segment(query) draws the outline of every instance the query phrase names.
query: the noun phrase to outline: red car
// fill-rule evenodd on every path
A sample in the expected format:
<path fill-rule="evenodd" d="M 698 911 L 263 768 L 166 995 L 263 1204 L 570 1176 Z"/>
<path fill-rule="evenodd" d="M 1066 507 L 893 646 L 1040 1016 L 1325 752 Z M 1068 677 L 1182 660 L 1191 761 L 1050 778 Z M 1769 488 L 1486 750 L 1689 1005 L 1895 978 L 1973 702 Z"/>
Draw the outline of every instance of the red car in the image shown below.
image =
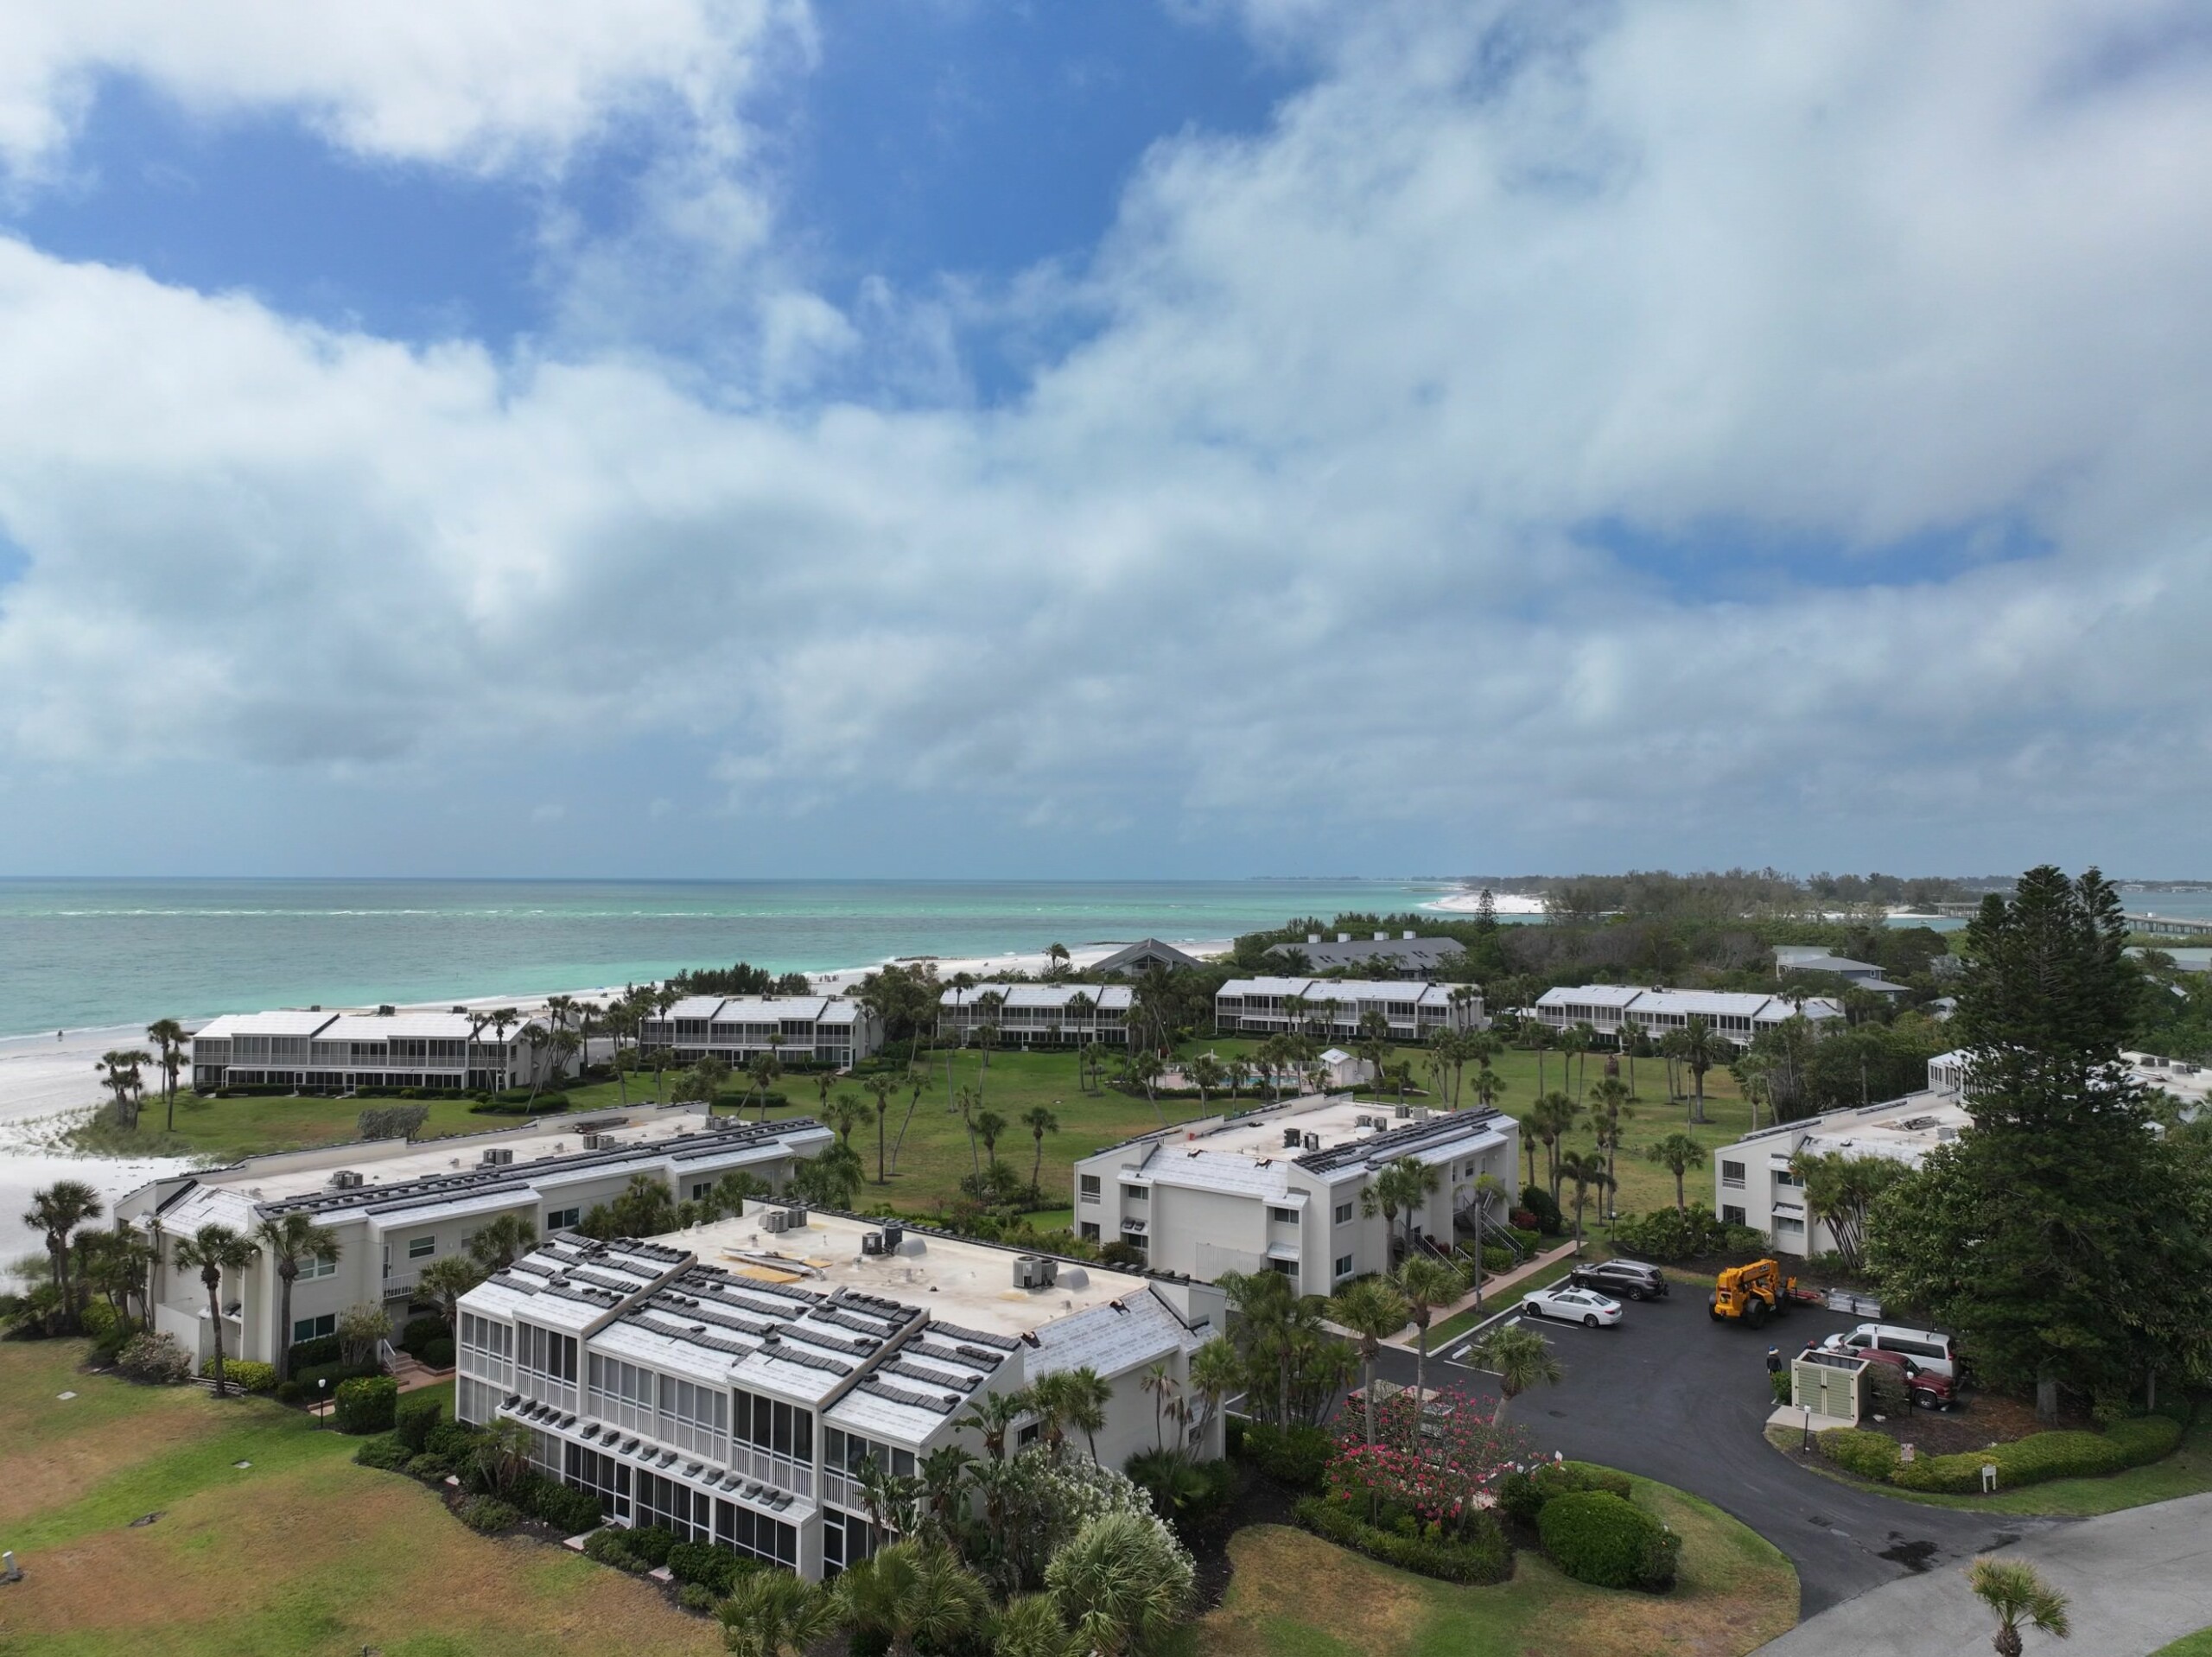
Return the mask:
<path fill-rule="evenodd" d="M 1849 1355 L 1869 1362 L 1888 1364 L 1899 1368 L 1906 1380 L 1911 1405 L 1930 1410 L 1948 1410 L 1955 1405 L 1957 1394 L 1953 1380 L 1923 1366 L 1907 1355 L 1870 1346 Z M 1805 1355 L 1811 1356 L 1821 1350 L 1816 1344 L 1808 1344 Z"/>

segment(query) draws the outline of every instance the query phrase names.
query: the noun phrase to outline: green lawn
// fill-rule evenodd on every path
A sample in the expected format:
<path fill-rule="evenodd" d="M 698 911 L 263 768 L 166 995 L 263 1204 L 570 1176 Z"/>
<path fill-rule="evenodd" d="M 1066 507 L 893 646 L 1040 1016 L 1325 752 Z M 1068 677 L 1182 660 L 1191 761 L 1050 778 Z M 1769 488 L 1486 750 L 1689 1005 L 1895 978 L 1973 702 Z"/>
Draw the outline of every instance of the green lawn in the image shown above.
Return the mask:
<path fill-rule="evenodd" d="M 978 1051 L 953 1054 L 949 1075 L 944 1054 L 932 1055 L 931 1086 L 913 1114 L 895 1172 L 885 1187 L 875 1184 L 876 1150 L 872 1126 L 853 1135 L 870 1178 L 859 1200 L 868 1205 L 882 1201 L 916 1216 L 936 1211 L 957 1196 L 958 1178 L 972 1169 L 974 1152 L 951 1102 L 962 1087 L 980 1091 L 983 1107 L 1008 1122 L 997 1152 L 1023 1172 L 1039 1165 L 1038 1144 L 1020 1119 L 1037 1105 L 1052 1111 L 1060 1127 L 1043 1140 L 1040 1184 L 1048 1199 L 1065 1199 L 1074 1160 L 1147 1130 L 1219 1110 L 1194 1099 L 1160 1101 L 1159 1108 L 1110 1088 L 1089 1092 L 1080 1085 L 1073 1052 L 1001 1052 L 985 1067 Z M 160 1103 L 150 1104 L 137 1133 L 99 1131 L 86 1147 L 121 1154 L 182 1153 L 226 1162 L 252 1152 L 338 1142 L 353 1137 L 360 1109 L 389 1101 L 267 1097 L 202 1100 L 181 1097 L 174 1135 L 162 1133 Z M 1640 1060 L 1634 1069 L 1641 1096 L 1618 1161 L 1623 1210 L 1641 1211 L 1674 1201 L 1672 1177 L 1643 1159 L 1647 1146 L 1684 1125 L 1688 1105 L 1664 1101 L 1665 1066 Z M 1708 1125 L 1690 1131 L 1709 1148 L 1732 1142 L 1749 1127 L 1749 1109 L 1724 1071 L 1707 1076 Z M 1518 1117 L 1538 1095 L 1538 1056 L 1515 1049 L 1504 1053 L 1495 1066 L 1506 1084 L 1500 1107 Z M 472 1113 L 462 1100 L 428 1101 L 427 1136 L 474 1133 L 516 1124 L 519 1118 Z M 779 1085 L 790 1102 L 770 1118 L 814 1112 L 820 1098 L 814 1076 L 788 1076 Z M 606 1082 L 570 1089 L 571 1114 L 609 1108 L 621 1101 L 616 1084 Z M 1187 1052 L 1247 1053 L 1257 1044 L 1240 1038 L 1188 1043 Z M 1542 1081 L 1548 1089 L 1575 1087 L 1558 1055 L 1545 1055 Z M 895 1141 L 907 1111 L 903 1092 L 893 1103 L 886 1138 Z M 1416 1080 L 1426 1080 L 1424 1050 L 1406 1047 L 1393 1057 L 1412 1062 Z M 1702 1171 L 1689 1178 L 1689 1194 L 1711 1198 L 1711 1174 Z M 647 1076 L 628 1084 L 633 1103 L 653 1097 Z M 1603 1057 L 1592 1055 L 1586 1067 L 1592 1082 L 1602 1076 Z M 1604 1235 L 1593 1213 L 1586 1228 L 1595 1239 Z M 1587 1146 L 1586 1118 L 1573 1142 Z M 857 1090 L 849 1078 L 833 1091 Z"/>
<path fill-rule="evenodd" d="M 78 1372 L 83 1342 L 0 1343 L 0 1522 L 27 1575 L 0 1598 L 0 1650 L 92 1657 L 350 1657 L 369 1646 L 393 1657 L 593 1657 L 613 1650 L 670 1657 L 721 1649 L 712 1625 L 676 1611 L 650 1586 L 540 1543 L 480 1538 L 439 1510 L 436 1495 L 410 1480 L 354 1466 L 356 1439 L 317 1427 L 309 1417 L 261 1400 L 219 1401 L 196 1388 L 152 1389 Z"/>
<path fill-rule="evenodd" d="M 1224 1603 L 1178 1639 L 1176 1657 L 1729 1657 L 1752 1650 L 1795 1625 L 1799 1608 L 1796 1574 L 1780 1551 L 1708 1503 L 1666 1486 L 1637 1480 L 1636 1498 L 1683 1536 L 1680 1581 L 1664 1596 L 1602 1590 L 1572 1582 L 1531 1552 L 1517 1555 L 1513 1579 L 1494 1587 L 1460 1587 L 1417 1577 L 1340 1550 L 1301 1531 L 1274 1526 L 1248 1527 L 1230 1541 L 1236 1571 Z"/>
<path fill-rule="evenodd" d="M 1823 1475 L 1901 1501 L 1955 1508 L 2029 1515 L 2088 1517 L 2212 1490 L 2212 1411 L 2201 1410 L 2177 1449 L 2158 1462 L 2105 1476 L 2056 1480 L 1985 1496 L 1906 1491 L 1885 1485 L 1869 1485 L 1815 1459 L 1805 1463 Z M 1794 1429 L 1769 1429 L 1769 1441 L 1785 1451 L 1796 1450 L 1799 1437 Z"/>
<path fill-rule="evenodd" d="M 2151 1657 L 2212 1657 L 2212 1628 L 2208 1628 L 2159 1647 Z"/>

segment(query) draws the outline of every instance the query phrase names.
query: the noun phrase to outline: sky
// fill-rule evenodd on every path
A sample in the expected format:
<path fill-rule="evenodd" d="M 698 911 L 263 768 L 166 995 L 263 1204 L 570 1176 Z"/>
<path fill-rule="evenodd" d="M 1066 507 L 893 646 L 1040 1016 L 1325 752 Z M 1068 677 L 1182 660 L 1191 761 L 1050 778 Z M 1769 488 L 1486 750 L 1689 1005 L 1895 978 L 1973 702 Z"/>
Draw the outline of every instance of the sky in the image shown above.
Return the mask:
<path fill-rule="evenodd" d="M 5 873 L 1150 877 L 1755 866 L 1977 873 L 2050 860 L 2145 876 L 2212 875 L 2212 22 L 2168 0 L 1687 0 L 1674 5 L 1307 0 L 463 0 L 392 10 L 310 0 L 81 0 L 0 9 L 0 863 Z"/>

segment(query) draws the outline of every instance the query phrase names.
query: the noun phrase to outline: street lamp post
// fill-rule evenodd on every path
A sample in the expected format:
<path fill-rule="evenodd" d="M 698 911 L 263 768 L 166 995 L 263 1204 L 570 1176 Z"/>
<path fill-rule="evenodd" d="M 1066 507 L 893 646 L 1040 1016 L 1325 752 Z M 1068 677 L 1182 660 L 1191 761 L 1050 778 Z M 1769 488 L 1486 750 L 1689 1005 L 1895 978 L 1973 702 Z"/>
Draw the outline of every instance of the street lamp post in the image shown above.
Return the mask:
<path fill-rule="evenodd" d="M 328 1384 L 328 1377 L 318 1377 L 318 1402 L 317 1412 L 319 1419 L 319 1431 L 327 1426 L 327 1411 L 323 1396 Z"/>

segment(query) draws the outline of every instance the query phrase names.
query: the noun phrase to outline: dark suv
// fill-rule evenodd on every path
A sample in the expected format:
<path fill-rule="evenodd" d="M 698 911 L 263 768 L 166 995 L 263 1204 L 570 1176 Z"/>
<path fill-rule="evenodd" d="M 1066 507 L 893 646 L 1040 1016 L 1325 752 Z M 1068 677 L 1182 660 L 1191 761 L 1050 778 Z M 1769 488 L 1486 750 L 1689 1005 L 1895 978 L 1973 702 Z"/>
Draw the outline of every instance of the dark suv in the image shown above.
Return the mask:
<path fill-rule="evenodd" d="M 1577 1267 L 1567 1279 L 1574 1286 L 1594 1289 L 1618 1298 L 1638 1302 L 1665 1297 L 1669 1292 L 1669 1282 L 1656 1267 L 1624 1260 L 1614 1260 Z"/>

